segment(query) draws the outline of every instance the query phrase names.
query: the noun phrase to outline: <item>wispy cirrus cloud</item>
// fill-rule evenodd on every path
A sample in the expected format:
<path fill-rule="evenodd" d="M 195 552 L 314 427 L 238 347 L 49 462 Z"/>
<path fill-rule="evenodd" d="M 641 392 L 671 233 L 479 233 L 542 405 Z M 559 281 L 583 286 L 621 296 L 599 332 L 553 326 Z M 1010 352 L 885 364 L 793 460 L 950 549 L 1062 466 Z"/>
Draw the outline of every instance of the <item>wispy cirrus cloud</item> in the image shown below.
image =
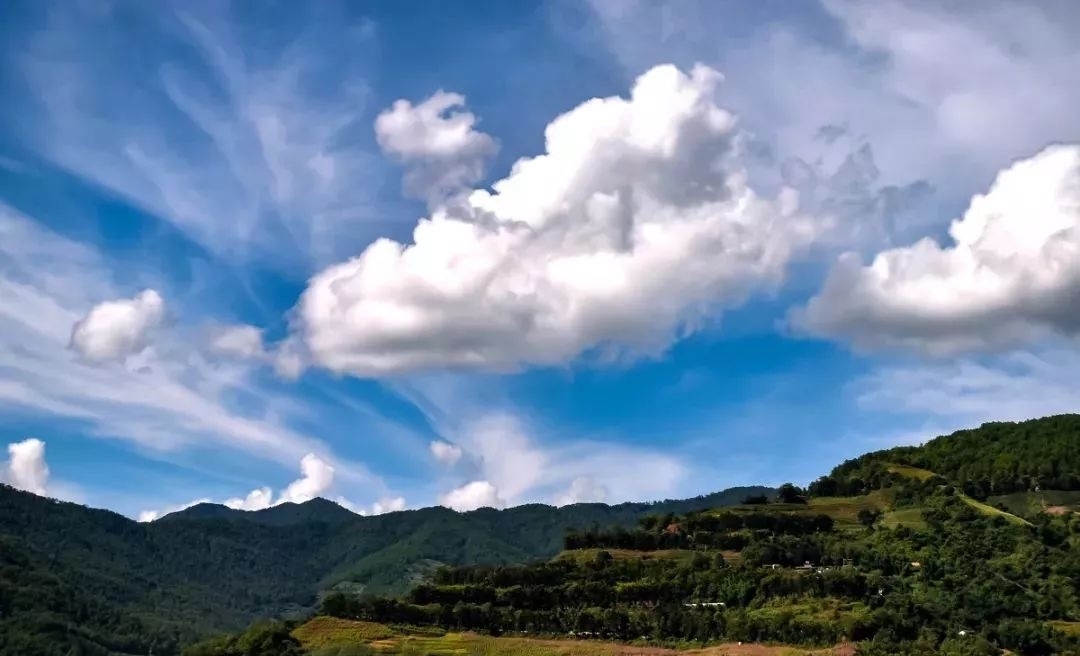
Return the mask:
<path fill-rule="evenodd" d="M 373 222 L 386 218 L 373 212 L 383 170 L 371 134 L 366 78 L 375 35 L 372 24 L 347 18 L 343 4 L 281 5 L 276 8 L 288 29 L 269 37 L 260 31 L 240 3 L 185 3 L 181 5 L 106 3 L 96 10 L 81 4 L 54 5 L 46 10 L 44 24 L 10 47 L 9 57 L 28 87 L 27 99 L 12 110 L 28 148 L 74 174 L 103 187 L 167 221 L 212 252 L 240 261 L 260 257 L 275 266 L 308 267 L 340 257 L 352 239 L 363 241 Z"/>
<path fill-rule="evenodd" d="M 331 448 L 318 439 L 290 427 L 289 419 L 299 401 L 261 385 L 258 371 L 243 363 L 216 360 L 194 347 L 182 324 L 162 333 L 151 343 L 142 341 L 120 361 L 89 361 L 68 349 L 73 327 L 84 321 L 95 306 L 132 294 L 115 282 L 107 264 L 96 250 L 61 236 L 7 207 L 0 208 L 0 408 L 86 424 L 89 434 L 126 441 L 152 456 L 165 459 L 185 449 L 213 447 L 259 461 L 291 467 L 307 454 L 314 453 L 333 465 L 345 483 L 382 494 L 385 486 L 363 464 L 335 457 Z"/>

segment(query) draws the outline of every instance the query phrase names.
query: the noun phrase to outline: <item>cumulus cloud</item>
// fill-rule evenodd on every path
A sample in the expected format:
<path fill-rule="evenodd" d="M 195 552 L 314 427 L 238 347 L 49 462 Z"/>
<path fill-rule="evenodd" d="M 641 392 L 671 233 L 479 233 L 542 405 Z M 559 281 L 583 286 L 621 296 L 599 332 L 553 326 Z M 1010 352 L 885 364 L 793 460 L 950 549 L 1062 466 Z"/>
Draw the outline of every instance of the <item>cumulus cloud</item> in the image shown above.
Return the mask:
<path fill-rule="evenodd" d="M 272 505 L 273 494 L 271 487 L 261 487 L 251 491 L 243 498 L 234 497 L 223 502 L 223 505 L 233 509 L 245 510 L 252 511 L 265 509 Z"/>
<path fill-rule="evenodd" d="M 92 361 L 119 360 L 139 352 L 147 346 L 151 332 L 162 323 L 165 315 L 165 303 L 157 291 L 148 288 L 133 298 L 102 302 L 91 309 L 88 314 L 74 324 L 69 346 L 86 359 Z"/>
<path fill-rule="evenodd" d="M 429 448 L 434 458 L 441 463 L 452 466 L 458 462 L 462 456 L 462 451 L 460 447 L 443 441 L 433 441 L 429 444 Z"/>
<path fill-rule="evenodd" d="M 262 332 L 259 328 L 249 325 L 224 326 L 217 330 L 210 343 L 211 350 L 217 353 L 233 357 L 250 359 L 261 357 L 264 353 Z"/>
<path fill-rule="evenodd" d="M 224 500 L 221 504 L 237 510 L 254 511 L 261 510 L 286 503 L 303 503 L 323 495 L 333 487 L 335 476 L 335 468 L 325 460 L 310 452 L 300 460 L 301 476 L 289 484 L 275 500 L 272 488 L 265 486 L 251 490 L 245 497 L 235 497 Z M 208 498 L 198 500 L 161 510 L 146 510 L 139 513 L 139 521 L 152 521 L 164 515 L 190 507 L 199 503 L 210 502 Z M 378 508 L 389 508 L 398 504 L 398 498 L 391 498 L 375 503 Z M 343 506 L 352 508 L 351 504 L 341 499 Z M 404 498 L 399 502 L 404 508 Z"/>
<path fill-rule="evenodd" d="M 568 489 L 556 497 L 555 502 L 555 506 L 562 506 L 580 503 L 599 502 L 603 502 L 607 499 L 608 493 L 606 489 L 602 485 L 598 485 L 589 477 L 583 476 L 574 479 Z"/>
<path fill-rule="evenodd" d="M 865 267 L 853 253 L 842 256 L 830 274 L 821 292 L 792 317 L 796 325 L 816 334 L 848 339 L 858 347 L 900 346 L 937 354 L 1010 345 L 1048 331 L 1075 336 L 1080 326 L 1080 145 L 1055 145 L 1000 172 L 988 192 L 974 197 L 963 217 L 953 222 L 948 232 L 954 243 L 944 247 L 928 237 L 908 247 L 885 250 Z"/>
<path fill-rule="evenodd" d="M 488 481 L 473 481 L 440 496 L 439 504 L 460 512 L 464 512 L 484 507 L 502 508 L 507 504 L 499 495 L 499 490 Z"/>
<path fill-rule="evenodd" d="M 509 176 L 493 184 L 493 191 L 477 190 L 458 203 L 440 207 L 416 226 L 410 246 L 387 239 L 375 241 L 359 256 L 314 275 L 297 306 L 294 329 L 305 342 L 314 361 L 334 371 L 373 377 L 430 367 L 514 368 L 527 364 L 556 364 L 588 351 L 651 353 L 664 349 L 676 335 L 692 330 L 716 309 L 739 304 L 749 292 L 779 283 L 793 254 L 813 237 L 817 226 L 797 215 L 795 194 L 785 189 L 775 201 L 757 196 L 738 163 L 736 119 L 714 102 L 721 74 L 700 65 L 685 73 L 672 66 L 659 66 L 636 80 L 629 97 L 594 98 L 559 117 L 546 127 L 546 154 L 517 161 Z"/>
<path fill-rule="evenodd" d="M 7 446 L 9 458 L 6 464 L 3 481 L 12 486 L 39 495 L 46 494 L 50 472 L 45 459 L 45 442 L 34 438 L 29 438 L 20 442 L 12 443 Z"/>
<path fill-rule="evenodd" d="M 374 122 L 377 140 L 383 151 L 406 165 L 405 188 L 409 194 L 436 201 L 461 190 L 483 178 L 485 162 L 498 151 L 498 145 L 492 137 L 475 129 L 477 118 L 465 108 L 465 96 L 440 90 L 424 101 L 415 105 L 404 99 L 396 101 L 391 108 L 381 113 Z"/>
<path fill-rule="evenodd" d="M 302 476 L 290 484 L 283 492 L 277 503 L 291 502 L 296 503 L 303 503 L 318 496 L 330 488 L 333 483 L 335 470 L 330 464 L 313 454 L 306 454 L 300 463 Z"/>
<path fill-rule="evenodd" d="M 370 514 L 376 515 L 400 511 L 406 509 L 406 500 L 400 496 L 395 497 L 389 497 L 381 499 L 373 503 Z"/>
<path fill-rule="evenodd" d="M 1080 14 L 1074 2 L 1029 3 L 1018 0 L 984 0 L 973 13 L 969 2 L 939 3 L 916 0 L 882 0 L 870 3 L 847 0 L 825 0 L 806 12 L 732 12 L 727 4 L 710 0 L 589 0 L 596 17 L 592 27 L 566 36 L 605 44 L 629 74 L 661 62 L 722 64 L 730 83 L 725 89 L 725 102 L 743 117 L 746 128 L 766 143 L 777 164 L 794 157 L 812 166 L 823 160 L 828 170 L 846 156 L 829 142 L 839 129 L 872 147 L 880 174 L 874 183 L 884 193 L 924 178 L 936 191 L 934 203 L 950 209 L 1013 159 L 1024 157 L 1055 140 L 1080 141 L 1080 86 L 1071 83 L 1080 64 L 1080 43 L 1073 37 Z M 938 224 L 941 215 L 906 214 L 897 228 L 904 242 Z M 828 89 L 827 93 L 806 94 L 807 89 Z M 845 203 L 851 192 L 844 190 L 838 200 Z"/>

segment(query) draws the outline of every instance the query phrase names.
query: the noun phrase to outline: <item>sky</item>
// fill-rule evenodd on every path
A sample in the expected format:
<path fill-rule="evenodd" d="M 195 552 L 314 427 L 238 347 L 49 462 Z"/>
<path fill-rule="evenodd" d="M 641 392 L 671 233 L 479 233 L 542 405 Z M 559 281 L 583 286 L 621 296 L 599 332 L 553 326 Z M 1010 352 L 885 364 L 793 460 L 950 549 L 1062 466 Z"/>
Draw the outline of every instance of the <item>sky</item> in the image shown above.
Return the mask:
<path fill-rule="evenodd" d="M 1080 41 L 1080 7 L 1069 1 L 587 0 L 442 2 L 12 1 L 0 7 L 0 444 L 0 480 L 34 493 L 111 509 L 144 522 L 203 500 L 251 510 L 322 496 L 364 515 L 441 504 L 455 509 L 689 497 L 739 485 L 810 482 L 846 458 L 996 420 L 1016 420 L 1080 410 Z"/>

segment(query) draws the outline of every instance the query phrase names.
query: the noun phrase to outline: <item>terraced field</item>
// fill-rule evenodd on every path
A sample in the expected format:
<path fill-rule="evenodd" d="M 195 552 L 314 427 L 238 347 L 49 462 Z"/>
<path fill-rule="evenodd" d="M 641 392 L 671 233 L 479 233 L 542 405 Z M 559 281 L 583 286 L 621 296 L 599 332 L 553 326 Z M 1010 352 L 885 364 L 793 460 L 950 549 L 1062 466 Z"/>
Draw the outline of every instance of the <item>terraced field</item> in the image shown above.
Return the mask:
<path fill-rule="evenodd" d="M 672 549 L 649 551 L 638 551 L 627 549 L 575 549 L 561 552 L 555 559 L 571 559 L 581 562 L 589 562 L 595 559 L 597 554 L 601 551 L 605 551 L 617 560 L 646 559 L 685 561 L 691 560 L 699 551 L 684 549 Z"/>
<path fill-rule="evenodd" d="M 855 652 L 850 644 L 815 650 L 772 645 L 750 644 L 722 644 L 699 649 L 678 649 L 590 640 L 560 640 L 518 637 L 494 637 L 471 633 L 447 633 L 323 617 L 317 617 L 296 629 L 292 634 L 315 656 L 350 656 L 374 653 L 379 654 L 409 656 L 849 656 Z"/>

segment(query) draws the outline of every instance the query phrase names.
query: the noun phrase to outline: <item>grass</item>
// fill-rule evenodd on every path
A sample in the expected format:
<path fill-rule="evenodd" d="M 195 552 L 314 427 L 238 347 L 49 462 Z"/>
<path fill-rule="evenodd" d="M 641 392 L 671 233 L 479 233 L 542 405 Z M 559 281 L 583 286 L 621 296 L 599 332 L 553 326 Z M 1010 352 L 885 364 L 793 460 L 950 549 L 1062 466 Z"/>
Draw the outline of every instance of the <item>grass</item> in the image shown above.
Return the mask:
<path fill-rule="evenodd" d="M 1013 523 L 1017 524 L 1031 526 L 1030 522 L 1013 514 L 978 501 L 966 495 L 958 493 L 958 495 L 965 503 L 986 515 L 993 516 L 1000 516 Z"/>
<path fill-rule="evenodd" d="M 309 649 L 318 649 L 328 646 L 344 644 L 366 643 L 393 638 L 397 634 L 389 627 L 377 623 L 343 620 L 331 617 L 319 616 L 298 627 L 293 632 L 294 636 Z"/>
<path fill-rule="evenodd" d="M 916 479 L 922 481 L 926 480 L 935 476 L 934 472 L 928 470 L 906 465 L 892 464 L 887 467 L 889 472 Z"/>
<path fill-rule="evenodd" d="M 824 513 L 832 517 L 838 528 L 861 528 L 858 518 L 858 513 L 863 510 L 869 510 L 886 511 L 891 505 L 890 490 L 878 490 L 866 495 L 851 497 L 820 497 L 810 499 L 807 510 L 810 514 Z"/>
<path fill-rule="evenodd" d="M 1080 491 L 1069 491 L 1048 490 L 1036 492 L 1020 492 L 1004 495 L 992 496 L 987 501 L 992 505 L 1002 504 L 1012 513 L 1022 516 L 1030 517 L 1045 511 L 1049 508 L 1076 512 L 1080 511 Z"/>
<path fill-rule="evenodd" d="M 407 656 L 805 656 L 832 656 L 840 652 L 840 648 L 810 649 L 754 644 L 742 645 L 728 644 L 699 649 L 680 650 L 636 644 L 624 644 L 595 640 L 564 640 L 517 637 L 494 637 L 465 632 L 440 635 L 417 634 L 404 627 L 394 628 L 378 624 L 325 617 L 317 617 L 292 632 L 305 649 L 313 651 L 359 644 L 366 645 L 379 654 Z"/>
<path fill-rule="evenodd" d="M 689 561 L 699 551 L 691 550 L 675 549 L 648 551 L 638 551 L 626 549 L 580 549 L 564 551 L 557 555 L 555 559 L 572 559 L 578 562 L 589 562 L 595 559 L 597 552 L 606 551 L 616 560 L 648 559 L 663 560 Z M 725 553 L 725 559 L 729 558 Z"/>
<path fill-rule="evenodd" d="M 890 511 L 885 513 L 881 519 L 881 524 L 887 528 L 894 529 L 900 526 L 906 526 L 910 528 L 917 529 L 925 528 L 927 524 L 922 514 L 924 508 L 918 507 L 909 507 Z"/>
<path fill-rule="evenodd" d="M 1050 621 L 1048 623 L 1051 627 L 1068 635 L 1073 636 L 1080 636 L 1080 622 L 1070 621 Z"/>

